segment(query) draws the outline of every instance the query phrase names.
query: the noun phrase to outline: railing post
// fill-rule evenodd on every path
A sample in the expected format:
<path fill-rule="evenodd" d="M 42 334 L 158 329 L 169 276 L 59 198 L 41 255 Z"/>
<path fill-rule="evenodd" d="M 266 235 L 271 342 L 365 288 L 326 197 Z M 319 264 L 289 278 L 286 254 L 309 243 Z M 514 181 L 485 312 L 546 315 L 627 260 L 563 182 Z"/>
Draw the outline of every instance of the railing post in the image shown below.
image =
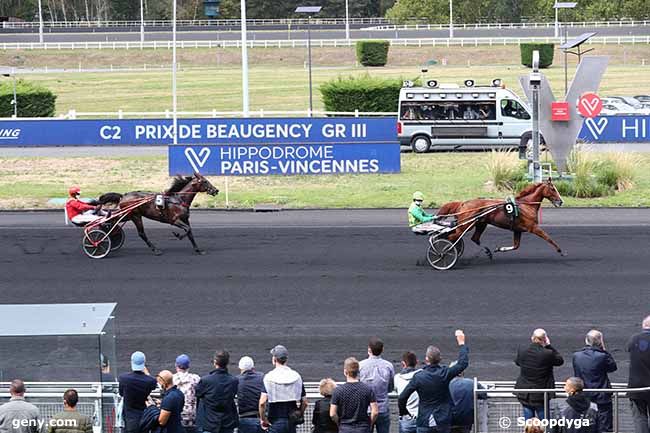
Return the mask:
<path fill-rule="evenodd" d="M 613 429 L 614 433 L 618 433 L 619 429 L 619 417 L 618 396 L 618 392 L 614 392 L 614 397 L 613 418 Z"/>
<path fill-rule="evenodd" d="M 477 379 L 478 378 L 474 377 L 473 391 L 473 395 L 474 415 L 473 413 L 474 419 L 474 427 L 473 429 L 474 433 L 479 433 L 478 420 L 479 420 L 478 413 L 478 398 L 477 394 L 478 384 Z"/>
<path fill-rule="evenodd" d="M 544 391 L 544 419 L 550 419 L 549 414 L 549 404 L 548 395 L 547 391 Z"/>

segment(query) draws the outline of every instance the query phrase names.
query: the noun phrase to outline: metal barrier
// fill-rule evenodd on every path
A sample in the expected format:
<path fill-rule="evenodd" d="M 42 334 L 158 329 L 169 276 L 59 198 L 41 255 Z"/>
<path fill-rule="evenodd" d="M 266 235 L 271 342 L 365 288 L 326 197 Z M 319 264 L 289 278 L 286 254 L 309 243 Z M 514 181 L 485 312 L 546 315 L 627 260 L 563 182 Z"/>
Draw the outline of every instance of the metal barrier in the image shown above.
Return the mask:
<path fill-rule="evenodd" d="M 488 407 L 486 424 L 487 430 L 480 429 L 480 421 L 479 412 L 475 411 L 474 433 L 483 432 L 522 433 L 523 412 L 522 407 L 516 397 L 516 392 L 544 394 L 544 408 L 545 418 L 550 420 L 558 417 L 562 408 L 566 406 L 566 394 L 563 389 L 564 383 L 556 382 L 556 389 L 514 389 L 514 382 L 480 382 L 486 389 L 478 389 L 478 382 L 475 378 L 474 391 L 474 403 L 477 408 L 479 394 L 487 394 Z M 612 384 L 613 388 L 607 389 L 585 389 L 584 392 L 602 392 L 612 394 L 613 418 L 613 433 L 634 433 L 634 428 L 628 394 L 643 391 L 650 391 L 650 387 L 629 389 L 625 384 Z M 552 399 L 548 397 L 552 392 L 557 396 Z"/>
<path fill-rule="evenodd" d="M 472 38 L 386 38 L 392 46 L 429 47 L 475 46 L 516 45 L 533 42 L 554 43 L 562 43 L 561 38 L 547 37 L 476 37 Z M 42 44 L 37 42 L 22 42 L 0 43 L 0 50 L 35 50 L 39 49 L 52 50 L 99 49 L 172 49 L 173 41 L 113 41 L 111 42 L 47 42 Z M 592 45 L 650 44 L 650 35 L 643 36 L 612 36 L 594 37 L 585 43 Z M 180 40 L 176 42 L 177 48 L 185 49 L 194 48 L 241 48 L 241 40 L 210 40 L 190 41 Z M 247 41 L 247 48 L 306 48 L 308 43 L 307 39 L 261 40 Z M 355 46 L 357 39 L 317 39 L 310 41 L 313 48 L 328 48 L 351 47 Z"/>
<path fill-rule="evenodd" d="M 139 27 L 141 23 L 139 20 L 115 20 L 103 21 L 95 20 L 91 21 L 44 21 L 44 28 L 82 28 L 105 27 Z M 350 18 L 349 22 L 354 25 L 363 24 L 376 24 L 381 25 L 376 29 L 445 29 L 449 28 L 449 23 L 428 23 L 424 22 L 416 24 L 400 25 L 393 25 L 389 19 L 378 17 L 373 18 Z M 454 29 L 491 29 L 524 28 L 552 28 L 556 25 L 554 21 L 546 22 L 492 23 L 488 22 L 476 23 L 453 23 Z M 596 21 L 562 22 L 562 26 L 575 27 L 614 27 L 645 26 L 650 25 L 650 20 L 621 20 L 619 21 Z M 177 26 L 240 26 L 240 19 L 216 19 L 214 20 L 177 20 Z M 285 19 L 247 19 L 247 26 L 278 25 L 303 25 L 308 23 L 308 19 L 292 18 Z M 8 29 L 16 29 L 39 28 L 39 22 L 8 21 L 2 23 L 2 27 Z M 345 18 L 312 18 L 312 24 L 322 24 L 345 25 Z M 171 20 L 144 20 L 144 27 L 167 27 L 172 25 Z"/>
<path fill-rule="evenodd" d="M 121 433 L 121 417 L 118 411 L 120 397 L 117 393 L 117 384 L 84 382 L 84 383 L 28 383 L 26 397 L 29 402 L 34 404 L 40 409 L 42 418 L 47 421 L 56 413 L 63 410 L 62 395 L 66 389 L 73 388 L 79 392 L 80 401 L 77 407 L 82 414 L 89 416 L 94 420 L 95 433 Z M 515 392 L 531 392 L 544 393 L 545 397 L 550 393 L 556 393 L 557 397 L 553 399 L 546 398 L 545 413 L 552 417 L 557 415 L 563 406 L 566 395 L 562 389 L 563 383 L 558 382 L 555 389 L 514 389 L 514 382 L 484 381 L 479 382 L 487 389 L 477 389 L 478 382 L 475 378 L 474 392 L 475 412 L 474 433 L 520 433 L 524 429 L 517 423 L 523 415 L 521 405 L 515 397 Z M 585 391 L 610 392 L 613 396 L 614 433 L 634 433 L 628 393 L 640 391 L 650 391 L 650 388 L 626 389 L 625 384 L 617 383 L 610 389 L 585 390 Z M 297 433 L 310 433 L 314 403 L 320 396 L 318 392 L 318 383 L 306 381 L 305 385 L 309 405 L 305 413 L 305 424 L 298 427 Z M 392 432 L 398 432 L 397 394 L 390 393 Z M 0 383 L 0 403 L 6 402 L 10 397 L 7 391 L 9 383 Z M 480 401 L 477 396 L 481 393 L 486 393 L 489 399 Z M 510 424 L 503 422 L 506 417 Z"/>

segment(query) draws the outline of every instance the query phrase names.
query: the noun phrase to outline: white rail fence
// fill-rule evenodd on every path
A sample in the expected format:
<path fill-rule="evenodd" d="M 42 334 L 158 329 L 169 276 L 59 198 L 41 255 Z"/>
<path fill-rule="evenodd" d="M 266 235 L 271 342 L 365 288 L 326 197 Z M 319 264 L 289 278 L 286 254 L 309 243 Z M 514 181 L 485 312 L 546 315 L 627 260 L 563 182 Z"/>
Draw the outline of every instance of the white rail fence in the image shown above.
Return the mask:
<path fill-rule="evenodd" d="M 455 47 L 519 45 L 523 43 L 535 42 L 550 43 L 560 43 L 561 39 L 550 37 L 491 37 L 489 38 L 422 38 L 414 39 L 410 38 L 388 39 L 392 46 L 419 47 Z M 56 50 L 95 49 L 172 49 L 173 42 L 169 41 L 116 41 L 112 42 L 59 42 L 41 43 L 22 42 L 0 43 L 0 50 Z M 586 44 L 595 45 L 650 44 L 650 35 L 645 36 L 608 36 L 591 38 Z M 235 40 L 221 41 L 211 40 L 201 41 L 177 41 L 176 48 L 241 48 L 241 40 Z M 251 48 L 307 48 L 307 40 L 250 40 L 246 45 Z M 356 40 L 318 39 L 320 40 L 312 40 L 312 47 L 351 47 L 356 44 Z"/>
<path fill-rule="evenodd" d="M 140 21 L 134 20 L 126 21 L 118 20 L 110 21 L 44 21 L 44 27 L 56 29 L 79 28 L 117 27 L 140 27 Z M 380 26 L 389 29 L 448 29 L 449 23 L 422 23 L 403 25 L 395 25 L 385 18 L 376 17 L 374 18 L 350 18 L 350 23 L 354 25 L 363 24 Z M 476 23 L 454 23 L 454 27 L 460 29 L 497 29 L 520 28 L 552 28 L 556 24 L 552 21 L 546 22 L 492 23 L 488 22 Z M 621 20 L 619 21 L 593 21 L 563 22 L 562 26 L 577 27 L 617 27 L 646 26 L 650 25 L 650 20 Z M 177 20 L 177 25 L 182 27 L 187 26 L 240 26 L 240 21 L 236 19 L 218 19 L 214 20 Z M 307 19 L 288 19 L 247 19 L 247 26 L 276 25 L 303 25 L 307 23 Z M 2 22 L 2 28 L 11 29 L 36 29 L 40 26 L 38 22 L 15 22 Z M 311 24 L 340 25 L 345 24 L 345 18 L 314 18 Z M 171 20 L 144 20 L 145 27 L 167 27 L 172 25 Z"/>
<path fill-rule="evenodd" d="M 397 112 L 362 112 L 358 110 L 347 112 L 297 110 L 291 111 L 277 111 L 261 109 L 247 112 L 248 117 L 254 118 L 275 117 L 383 117 L 381 116 L 393 117 L 397 115 Z M 69 110 L 68 113 L 59 116 L 58 119 L 65 120 L 70 120 L 82 118 L 92 119 L 105 118 L 116 119 L 139 118 L 164 118 L 169 119 L 173 117 L 173 112 L 169 110 L 154 112 L 150 111 L 146 112 L 132 112 L 120 110 L 116 112 L 78 112 L 75 110 Z M 222 111 L 213 110 L 209 111 L 198 111 L 194 112 L 186 111 L 178 111 L 176 115 L 180 118 L 237 118 L 244 117 L 245 113 L 238 111 Z M 20 118 L 20 120 L 36 120 L 53 119 L 51 118 L 36 118 L 32 119 Z"/>

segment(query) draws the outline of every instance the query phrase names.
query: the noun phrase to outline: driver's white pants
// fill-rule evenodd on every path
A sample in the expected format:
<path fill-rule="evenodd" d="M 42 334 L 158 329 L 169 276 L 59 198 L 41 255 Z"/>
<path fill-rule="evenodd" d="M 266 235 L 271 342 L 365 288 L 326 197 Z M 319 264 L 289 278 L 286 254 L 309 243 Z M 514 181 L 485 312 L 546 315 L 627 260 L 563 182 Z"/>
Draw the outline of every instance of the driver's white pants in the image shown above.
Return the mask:
<path fill-rule="evenodd" d="M 429 222 L 422 223 L 412 227 L 412 231 L 418 233 L 423 232 L 421 233 L 426 233 L 434 231 L 439 231 L 448 228 L 448 227 L 431 222 L 433 221 Z"/>
<path fill-rule="evenodd" d="M 102 215 L 98 215 L 94 213 L 96 211 L 92 210 L 88 210 L 78 215 L 71 219 L 71 221 L 75 224 L 83 224 L 94 221 L 100 218 L 102 218 Z"/>

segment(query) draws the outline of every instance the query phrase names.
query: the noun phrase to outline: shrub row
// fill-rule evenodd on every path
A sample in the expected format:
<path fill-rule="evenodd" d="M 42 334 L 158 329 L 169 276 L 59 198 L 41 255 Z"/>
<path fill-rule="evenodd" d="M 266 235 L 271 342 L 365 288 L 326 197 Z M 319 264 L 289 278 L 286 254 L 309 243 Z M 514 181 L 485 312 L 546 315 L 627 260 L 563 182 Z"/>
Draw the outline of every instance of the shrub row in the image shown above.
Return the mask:
<path fill-rule="evenodd" d="M 53 117 L 55 114 L 56 96 L 48 89 L 38 85 L 19 79 L 16 83 L 16 93 L 18 117 Z M 13 117 L 14 109 L 12 102 L 14 95 L 14 83 L 10 80 L 3 80 L 0 84 L 0 117 Z"/>
<path fill-rule="evenodd" d="M 554 44 L 548 43 L 522 43 L 520 46 L 521 62 L 523 66 L 532 67 L 532 59 L 533 51 L 539 51 L 540 61 L 539 68 L 547 68 L 552 65 L 554 54 Z"/>
<path fill-rule="evenodd" d="M 362 112 L 397 112 L 399 95 L 403 79 L 388 79 L 372 77 L 368 75 L 358 77 L 340 77 L 325 83 L 319 88 L 326 111 L 351 111 L 358 110 Z"/>
<path fill-rule="evenodd" d="M 389 41 L 381 40 L 364 40 L 356 42 L 356 51 L 357 61 L 364 66 L 385 66 L 387 62 L 389 49 L 390 45 Z"/>

